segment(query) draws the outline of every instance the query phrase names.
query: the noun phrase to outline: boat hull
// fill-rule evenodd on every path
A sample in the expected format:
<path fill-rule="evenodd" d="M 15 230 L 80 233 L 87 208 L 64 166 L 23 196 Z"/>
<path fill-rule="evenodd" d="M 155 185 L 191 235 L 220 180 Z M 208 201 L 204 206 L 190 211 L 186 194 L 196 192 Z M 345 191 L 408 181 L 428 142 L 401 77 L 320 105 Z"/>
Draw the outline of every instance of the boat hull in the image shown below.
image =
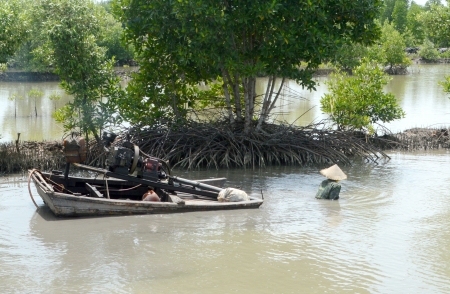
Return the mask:
<path fill-rule="evenodd" d="M 36 176 L 30 175 L 36 187 L 38 193 L 44 202 L 56 216 L 66 217 L 79 216 L 94 216 L 117 215 L 148 214 L 179 213 L 199 211 L 225 210 L 236 209 L 245 209 L 258 208 L 263 202 L 263 200 L 251 197 L 249 201 L 233 202 L 222 202 L 200 199 L 185 200 L 181 203 L 165 202 L 157 202 L 141 201 L 121 199 L 96 198 L 85 196 L 77 196 L 69 194 L 57 192 L 47 185 L 38 180 Z"/>

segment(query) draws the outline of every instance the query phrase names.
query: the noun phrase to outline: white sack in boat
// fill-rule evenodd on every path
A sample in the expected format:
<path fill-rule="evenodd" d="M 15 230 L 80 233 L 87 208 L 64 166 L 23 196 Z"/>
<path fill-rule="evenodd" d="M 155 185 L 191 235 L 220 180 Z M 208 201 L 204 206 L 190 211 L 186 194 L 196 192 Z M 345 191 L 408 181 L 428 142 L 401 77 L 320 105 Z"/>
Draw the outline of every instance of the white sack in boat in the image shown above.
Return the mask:
<path fill-rule="evenodd" d="M 238 189 L 232 188 L 225 188 L 227 189 L 223 189 L 219 192 L 218 201 L 221 202 L 235 202 L 246 201 L 250 200 L 249 197 L 246 192 L 243 191 Z"/>

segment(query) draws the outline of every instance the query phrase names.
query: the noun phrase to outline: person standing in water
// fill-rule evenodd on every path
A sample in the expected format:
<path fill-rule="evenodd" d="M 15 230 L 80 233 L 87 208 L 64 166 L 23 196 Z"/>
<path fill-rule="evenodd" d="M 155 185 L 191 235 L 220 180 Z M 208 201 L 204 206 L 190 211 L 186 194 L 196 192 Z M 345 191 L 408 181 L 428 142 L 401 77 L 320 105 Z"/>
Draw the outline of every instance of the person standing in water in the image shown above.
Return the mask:
<path fill-rule="evenodd" d="M 320 170 L 320 173 L 328 179 L 323 181 L 320 185 L 317 193 L 315 198 L 320 199 L 338 200 L 340 191 L 341 190 L 341 186 L 338 182 L 347 178 L 347 175 L 339 168 L 337 164 L 336 164 L 328 168 Z"/>

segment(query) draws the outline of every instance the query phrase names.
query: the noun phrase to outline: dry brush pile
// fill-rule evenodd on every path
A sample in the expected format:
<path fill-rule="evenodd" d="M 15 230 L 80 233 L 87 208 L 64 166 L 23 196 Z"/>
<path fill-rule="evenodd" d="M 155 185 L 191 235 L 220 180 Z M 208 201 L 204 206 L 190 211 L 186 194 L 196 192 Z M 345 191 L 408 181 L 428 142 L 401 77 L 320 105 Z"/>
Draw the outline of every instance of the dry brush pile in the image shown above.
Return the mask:
<path fill-rule="evenodd" d="M 28 142 L 9 142 L 0 144 L 0 173 L 7 173 L 22 172 L 28 169 L 37 168 L 44 170 L 49 170 L 59 168 L 64 165 L 65 160 L 61 151 L 62 149 L 62 142 L 53 141 L 45 142 L 37 142 L 32 141 Z"/>
<path fill-rule="evenodd" d="M 245 134 L 240 130 L 232 129 L 226 124 L 191 123 L 171 129 L 160 127 L 142 129 L 132 128 L 126 130 L 120 135 L 121 139 L 114 144 L 119 144 L 128 135 L 133 143 L 138 145 L 143 152 L 169 162 L 173 166 L 190 169 L 202 167 L 211 168 L 244 167 L 263 167 L 269 165 L 286 165 L 329 164 L 334 163 L 349 164 L 353 157 L 360 157 L 366 160 L 375 162 L 381 158 L 390 158 L 382 151 L 389 149 L 413 150 L 422 149 L 450 148 L 449 129 L 411 129 L 401 133 L 368 138 L 362 133 L 343 132 L 326 128 L 321 123 L 304 127 L 268 124 L 264 128 L 264 132 Z M 0 173 L 22 172 L 32 168 L 44 170 L 60 169 L 64 167 L 65 161 L 62 151 L 62 142 L 53 141 L 49 142 L 13 142 L 0 144 Z M 90 140 L 87 164 L 103 167 L 107 154 Z"/>
<path fill-rule="evenodd" d="M 425 150 L 445 148 L 450 148 L 450 143 L 449 128 L 413 128 L 404 131 L 400 133 L 389 136 L 400 143 L 397 148 L 404 150 Z"/>
<path fill-rule="evenodd" d="M 383 151 L 372 144 L 366 142 L 365 138 L 359 138 L 351 133 L 326 129 L 322 124 L 318 124 L 305 127 L 298 127 L 290 125 L 282 125 L 266 124 L 263 132 L 246 134 L 229 128 L 226 124 L 199 124 L 192 122 L 184 126 L 169 130 L 158 128 L 149 128 L 142 130 L 134 128 L 128 131 L 134 143 L 140 146 L 141 150 L 148 154 L 169 161 L 172 165 L 190 169 L 201 167 L 217 168 L 234 166 L 241 167 L 259 167 L 276 164 L 297 164 L 301 165 L 317 163 L 330 163 L 339 162 L 345 164 L 349 163 L 352 156 L 360 156 L 370 161 L 376 161 L 380 158 L 388 157 Z"/>

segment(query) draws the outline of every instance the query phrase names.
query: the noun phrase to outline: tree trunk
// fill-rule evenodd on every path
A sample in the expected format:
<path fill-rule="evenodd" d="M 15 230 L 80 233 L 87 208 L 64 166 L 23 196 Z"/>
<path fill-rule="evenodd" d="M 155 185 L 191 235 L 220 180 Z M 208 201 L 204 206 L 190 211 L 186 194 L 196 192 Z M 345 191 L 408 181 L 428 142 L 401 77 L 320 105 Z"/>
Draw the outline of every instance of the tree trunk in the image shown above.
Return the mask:
<path fill-rule="evenodd" d="M 174 112 L 176 118 L 178 119 L 182 118 L 181 117 L 178 107 L 178 100 L 177 95 L 172 92 L 172 94 L 170 95 L 172 99 L 172 108 Z M 175 83 L 172 79 L 172 89 L 174 89 L 176 88 Z"/>
<path fill-rule="evenodd" d="M 234 81 L 232 84 L 233 90 L 233 94 L 235 101 L 236 117 L 236 121 L 238 122 L 242 122 L 243 118 L 242 117 L 242 113 L 241 100 L 239 88 L 240 83 L 239 82 L 239 75 L 237 72 L 234 76 Z M 228 75 L 229 80 L 231 81 L 231 77 Z"/>
<path fill-rule="evenodd" d="M 250 101 L 250 116 L 252 120 L 254 116 L 254 111 L 256 95 L 256 77 L 252 77 L 250 81 L 250 94 L 251 92 Z"/>
<path fill-rule="evenodd" d="M 269 114 L 273 109 L 274 107 L 275 109 L 275 105 L 277 101 L 280 96 L 282 90 L 284 86 L 284 84 L 286 80 L 286 79 L 287 78 L 283 77 L 279 88 L 277 93 L 273 101 L 270 105 L 268 111 Z"/>
<path fill-rule="evenodd" d="M 262 127 L 262 125 L 266 120 L 268 115 L 268 111 L 271 100 L 272 92 L 273 94 L 273 89 L 275 84 L 276 78 L 275 76 L 270 76 L 268 80 L 268 82 L 265 94 L 262 102 L 261 109 L 256 130 L 260 131 Z"/>
<path fill-rule="evenodd" d="M 242 80 L 244 91 L 245 114 L 244 119 L 244 133 L 247 134 L 250 132 L 251 126 L 250 107 L 249 91 L 248 78 L 243 78 Z"/>
<path fill-rule="evenodd" d="M 281 90 L 283 89 L 286 78 L 282 78 L 282 80 L 277 92 L 277 94 L 273 97 L 276 78 L 274 75 L 273 77 L 269 77 L 269 79 L 263 103 L 262 104 L 257 126 L 255 130 L 260 131 L 262 130 L 262 124 L 266 121 L 269 116 L 269 115 L 275 106 L 277 101 L 281 94 Z"/>
<path fill-rule="evenodd" d="M 245 104 L 245 114 L 244 133 L 248 134 L 251 130 L 252 128 L 252 124 L 254 109 L 256 81 L 256 77 L 249 77 L 243 79 L 244 94 Z"/>
<path fill-rule="evenodd" d="M 226 104 L 228 115 L 228 119 L 230 123 L 230 124 L 234 125 L 235 123 L 235 122 L 232 109 L 231 102 L 230 94 L 228 90 L 228 85 L 225 71 L 226 70 L 222 69 L 222 73 L 223 83 L 222 85 L 224 93 L 226 100 Z"/>

